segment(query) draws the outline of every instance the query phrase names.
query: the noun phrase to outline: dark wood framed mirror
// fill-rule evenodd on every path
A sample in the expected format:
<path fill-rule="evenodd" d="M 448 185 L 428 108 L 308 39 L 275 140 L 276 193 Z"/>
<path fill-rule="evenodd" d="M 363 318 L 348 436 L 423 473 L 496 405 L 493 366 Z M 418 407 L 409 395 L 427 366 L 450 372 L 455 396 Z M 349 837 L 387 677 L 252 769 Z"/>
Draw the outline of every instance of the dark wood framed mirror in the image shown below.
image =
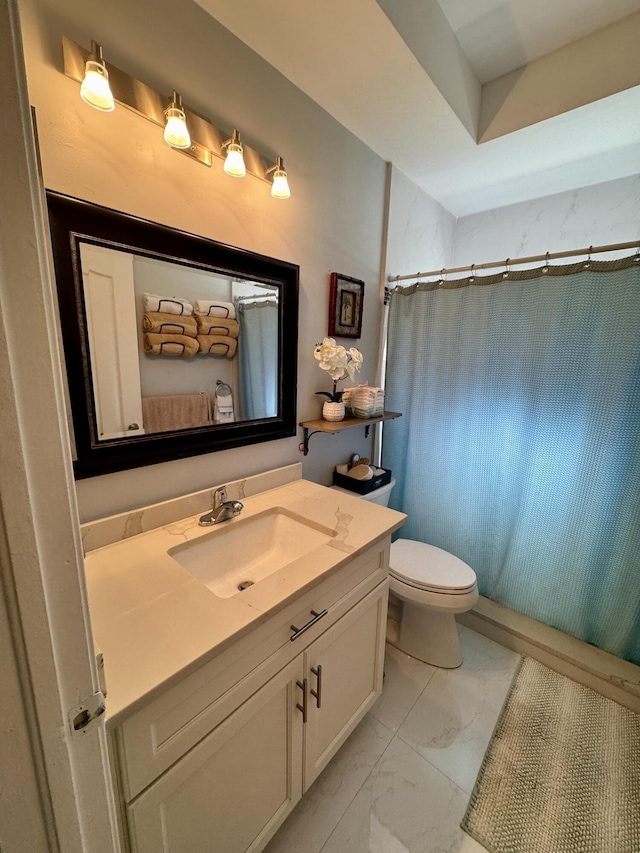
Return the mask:
<path fill-rule="evenodd" d="M 76 452 L 75 474 L 81 478 L 295 435 L 299 266 L 254 253 L 50 191 L 47 197 Z"/>

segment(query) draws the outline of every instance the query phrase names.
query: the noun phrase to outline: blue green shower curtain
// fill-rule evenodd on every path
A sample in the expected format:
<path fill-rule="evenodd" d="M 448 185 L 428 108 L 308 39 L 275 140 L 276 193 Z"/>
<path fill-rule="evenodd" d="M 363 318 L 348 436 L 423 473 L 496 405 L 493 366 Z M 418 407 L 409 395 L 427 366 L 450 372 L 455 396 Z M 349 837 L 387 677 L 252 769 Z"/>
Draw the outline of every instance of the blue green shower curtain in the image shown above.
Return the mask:
<path fill-rule="evenodd" d="M 238 351 L 239 359 L 242 413 L 244 421 L 277 417 L 278 373 L 278 306 L 275 302 L 263 301 L 256 301 L 246 304 L 239 303 L 237 311 L 240 330 Z"/>
<path fill-rule="evenodd" d="M 640 665 L 640 264 L 636 258 L 519 272 L 436 285 L 416 285 L 391 294 L 387 374 L 387 409 L 403 412 L 403 417 L 385 428 L 383 462 L 397 478 L 391 504 L 410 516 L 399 536 L 428 542 L 453 553 L 475 568 L 482 595 Z"/>

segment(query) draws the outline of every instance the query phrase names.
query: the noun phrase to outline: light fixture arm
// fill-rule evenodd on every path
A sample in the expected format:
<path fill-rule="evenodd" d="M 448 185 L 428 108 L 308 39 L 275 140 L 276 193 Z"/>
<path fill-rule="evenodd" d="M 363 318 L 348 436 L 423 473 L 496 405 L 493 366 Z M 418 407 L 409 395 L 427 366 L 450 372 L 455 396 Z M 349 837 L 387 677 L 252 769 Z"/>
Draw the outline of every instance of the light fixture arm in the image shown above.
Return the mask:
<path fill-rule="evenodd" d="M 234 129 L 231 137 L 221 144 L 221 148 L 226 151 L 230 145 L 234 145 L 239 146 L 242 148 L 242 144 L 240 140 L 240 134 L 237 129 Z"/>
<path fill-rule="evenodd" d="M 184 113 L 182 104 L 182 100 L 181 96 L 177 91 L 173 90 L 171 98 L 167 106 L 164 111 L 166 116 L 167 111 L 171 109 L 177 109 Z"/>
<path fill-rule="evenodd" d="M 94 40 L 92 38 L 91 43 L 91 51 L 88 58 L 89 60 L 97 62 L 104 66 L 105 64 L 103 57 L 103 53 L 102 46 Z"/>
<path fill-rule="evenodd" d="M 268 176 L 272 173 L 279 171 L 284 171 L 283 157 L 279 156 L 278 155 L 276 164 L 275 164 L 266 170 L 265 175 Z"/>

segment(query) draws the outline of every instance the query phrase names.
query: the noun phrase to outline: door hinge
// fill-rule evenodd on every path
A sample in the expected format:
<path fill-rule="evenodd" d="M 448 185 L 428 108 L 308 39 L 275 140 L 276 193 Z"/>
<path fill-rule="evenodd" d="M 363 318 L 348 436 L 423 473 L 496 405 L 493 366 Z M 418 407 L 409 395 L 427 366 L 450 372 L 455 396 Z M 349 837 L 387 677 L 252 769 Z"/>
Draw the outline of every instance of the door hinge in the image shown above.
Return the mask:
<path fill-rule="evenodd" d="M 93 729 L 99 724 L 100 720 L 106 709 L 105 701 L 105 697 L 102 691 L 98 691 L 74 708 L 69 713 L 69 718 L 71 729 L 74 734 L 84 734 Z"/>

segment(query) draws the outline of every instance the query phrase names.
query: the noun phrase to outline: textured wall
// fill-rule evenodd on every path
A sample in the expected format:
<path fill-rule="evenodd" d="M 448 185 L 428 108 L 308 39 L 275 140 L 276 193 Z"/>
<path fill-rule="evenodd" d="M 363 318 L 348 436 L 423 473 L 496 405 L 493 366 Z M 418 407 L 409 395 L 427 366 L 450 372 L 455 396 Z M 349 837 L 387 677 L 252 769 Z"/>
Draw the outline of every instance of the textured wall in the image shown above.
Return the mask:
<path fill-rule="evenodd" d="M 456 224 L 455 217 L 447 211 L 437 202 L 423 192 L 395 167 L 393 173 L 390 203 L 389 228 L 387 258 L 387 271 L 389 275 L 402 275 L 449 266 L 452 259 Z"/>
<path fill-rule="evenodd" d="M 501 258 L 530 256 L 550 252 L 557 252 L 597 245 L 640 240 L 640 175 L 549 196 L 465 217 L 458 220 L 453 258 L 453 267 L 493 261 Z M 603 255 L 602 260 L 614 256 Z"/>

